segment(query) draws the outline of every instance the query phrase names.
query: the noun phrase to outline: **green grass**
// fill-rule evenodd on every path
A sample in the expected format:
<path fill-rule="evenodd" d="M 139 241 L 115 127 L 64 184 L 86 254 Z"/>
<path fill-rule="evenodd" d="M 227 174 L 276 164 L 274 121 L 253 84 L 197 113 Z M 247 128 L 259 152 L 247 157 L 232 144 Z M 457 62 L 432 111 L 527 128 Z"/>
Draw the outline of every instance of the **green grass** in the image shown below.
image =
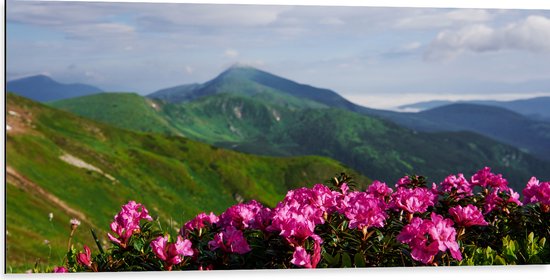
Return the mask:
<path fill-rule="evenodd" d="M 216 146 L 248 153 L 275 156 L 290 156 L 315 155 L 333 158 L 355 169 L 368 177 L 389 182 L 393 182 L 405 174 L 422 174 L 437 182 L 443 179 L 447 175 L 459 172 L 470 174 L 486 166 L 491 166 L 495 172 L 505 174 L 512 186 L 521 191 L 531 176 L 547 179 L 550 163 L 536 158 L 513 147 L 473 133 L 463 132 L 452 132 L 430 133 L 413 131 L 383 120 L 342 109 L 316 107 L 312 108 L 304 107 L 299 108 L 270 101 L 272 94 L 268 93 L 252 97 L 239 94 L 226 94 L 220 93 L 199 98 L 191 102 L 163 104 L 161 111 L 156 112 L 158 117 L 166 120 L 174 130 L 190 138 Z M 103 99 L 93 99 L 100 104 L 131 104 L 120 99 L 109 99 L 105 95 Z M 220 86 L 238 89 L 237 85 L 230 86 L 242 80 L 233 78 L 230 83 L 220 83 Z M 109 123 L 126 128 L 123 123 L 118 123 L 114 117 Z M 277 98 L 285 99 L 286 95 L 278 93 Z M 246 92 L 251 92 L 251 89 L 243 85 Z M 136 110 L 132 115 L 141 118 Z M 93 115 L 83 114 L 93 119 Z M 75 113 L 82 113 L 76 108 Z"/>
<path fill-rule="evenodd" d="M 113 122 L 119 124 L 120 127 L 147 132 L 152 132 L 173 133 L 177 132 L 159 115 L 154 107 L 159 105 L 134 93 L 103 93 L 99 94 L 91 95 L 51 102 L 49 104 L 57 108 L 78 114 L 98 121 L 107 122 Z M 106 99 L 109 102 L 105 103 Z"/>
<path fill-rule="evenodd" d="M 255 199 L 271 207 L 283 198 L 288 189 L 319 183 L 343 171 L 354 175 L 363 187 L 370 181 L 351 169 L 333 160 L 316 156 L 285 158 L 249 155 L 212 146 L 181 137 L 129 131 L 92 121 L 30 101 L 12 94 L 7 95 L 7 106 L 8 110 L 23 110 L 32 114 L 32 123 L 35 127 L 22 134 L 8 134 L 6 148 L 7 164 L 21 174 L 74 209 L 83 213 L 90 221 L 80 226 L 74 240 L 78 249 L 84 243 L 94 248 L 89 228 L 96 228 L 104 240 L 113 217 L 128 200 L 135 200 L 145 204 L 153 216 L 158 216 L 164 226 L 172 220 L 174 226 L 180 227 L 183 222 L 203 211 L 212 211 L 219 214 L 228 207 L 236 203 L 235 196 L 239 195 L 248 200 Z M 71 216 L 50 201 L 15 185 L 8 184 L 6 217 L 9 234 L 8 243 L 7 265 L 16 271 L 23 271 L 32 267 L 38 258 L 41 265 L 61 265 L 60 259 L 65 253 Z M 71 154 L 117 178 L 115 183 L 99 173 L 72 166 L 58 158 L 65 153 Z M 50 223 L 47 216 L 50 211 L 54 213 L 54 222 Z M 44 244 L 45 238 L 51 242 L 52 252 Z"/>

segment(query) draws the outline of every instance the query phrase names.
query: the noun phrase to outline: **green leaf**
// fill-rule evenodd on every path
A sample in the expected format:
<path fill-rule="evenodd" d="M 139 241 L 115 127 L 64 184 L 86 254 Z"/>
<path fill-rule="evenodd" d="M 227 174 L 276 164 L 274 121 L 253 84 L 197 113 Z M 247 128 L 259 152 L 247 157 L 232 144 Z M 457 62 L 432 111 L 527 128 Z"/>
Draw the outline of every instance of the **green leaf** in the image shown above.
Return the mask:
<path fill-rule="evenodd" d="M 344 268 L 348 267 L 352 267 L 351 259 L 349 255 L 350 254 L 348 254 L 344 252 L 343 254 L 342 252 L 342 266 L 340 267 Z"/>
<path fill-rule="evenodd" d="M 365 258 L 361 252 L 359 252 L 355 254 L 354 259 L 354 263 L 356 267 L 365 267 L 366 265 Z"/>
<path fill-rule="evenodd" d="M 136 239 L 133 243 L 134 248 L 138 251 L 143 252 L 144 245 L 144 241 L 140 238 L 141 239 Z"/>
<path fill-rule="evenodd" d="M 507 264 L 505 260 L 503 260 L 505 259 L 497 255 L 495 258 L 495 264 L 500 265 L 505 265 Z"/>

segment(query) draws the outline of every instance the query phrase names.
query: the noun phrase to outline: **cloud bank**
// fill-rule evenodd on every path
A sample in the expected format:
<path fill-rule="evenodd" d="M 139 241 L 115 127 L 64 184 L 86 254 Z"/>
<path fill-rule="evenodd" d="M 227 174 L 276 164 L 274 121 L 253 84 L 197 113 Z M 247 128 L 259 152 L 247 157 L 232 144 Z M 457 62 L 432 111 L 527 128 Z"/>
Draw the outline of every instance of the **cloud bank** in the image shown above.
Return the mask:
<path fill-rule="evenodd" d="M 550 52 L 550 19 L 542 16 L 533 15 L 527 17 L 522 21 L 513 23 L 501 28 L 492 28 L 486 25 L 480 24 L 468 26 L 457 30 L 451 31 L 447 30 L 440 32 L 430 44 L 425 56 L 426 60 L 448 60 L 453 59 L 464 52 L 472 52 L 476 53 L 493 52 L 504 50 L 520 50 L 532 52 Z"/>

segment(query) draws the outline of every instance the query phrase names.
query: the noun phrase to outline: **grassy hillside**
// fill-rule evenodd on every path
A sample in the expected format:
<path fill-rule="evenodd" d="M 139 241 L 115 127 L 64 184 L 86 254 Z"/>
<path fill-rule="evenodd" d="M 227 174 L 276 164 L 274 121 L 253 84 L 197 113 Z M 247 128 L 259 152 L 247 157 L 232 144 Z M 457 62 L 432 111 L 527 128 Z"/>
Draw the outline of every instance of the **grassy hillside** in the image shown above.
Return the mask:
<path fill-rule="evenodd" d="M 154 132 L 175 134 L 176 132 L 167 121 L 158 114 L 160 105 L 153 101 L 142 97 L 134 93 L 102 93 L 86 96 L 56 101 L 48 103 L 54 107 L 79 114 L 98 121 L 109 123 L 116 123 L 119 127 L 146 132 Z"/>
<path fill-rule="evenodd" d="M 315 109 L 291 110 L 256 101 L 251 98 L 226 95 L 218 95 L 179 105 L 181 109 L 175 119 L 182 120 L 188 134 L 215 145 L 256 154 L 279 155 L 318 155 L 330 157 L 351 166 L 369 177 L 392 182 L 405 173 L 425 174 L 436 181 L 451 173 L 460 172 L 472 172 L 486 165 L 491 166 L 497 171 L 508 175 L 510 181 L 520 188 L 534 175 L 547 178 L 550 164 L 535 158 L 512 147 L 473 133 L 465 132 L 421 133 L 406 129 L 385 121 L 340 109 Z"/>
<path fill-rule="evenodd" d="M 115 128 L 42 105 L 12 94 L 8 94 L 6 119 L 11 128 L 7 133 L 6 149 L 8 177 L 6 194 L 7 248 L 7 271 L 27 269 L 39 258 L 42 265 L 51 262 L 58 265 L 64 253 L 69 232 L 69 219 L 75 217 L 81 219 L 83 223 L 78 229 L 74 241 L 80 249 L 82 244 L 93 245 L 89 229 L 96 228 L 105 241 L 105 231 L 122 204 L 134 200 L 144 203 L 154 215 L 160 216 L 163 226 L 178 225 L 202 211 L 212 211 L 219 213 L 242 197 L 246 200 L 254 199 L 271 206 L 283 197 L 288 189 L 318 183 L 342 171 L 357 175 L 357 181 L 364 185 L 369 181 L 365 177 L 333 160 L 316 156 L 304 157 L 280 158 L 248 155 L 218 148 L 181 137 L 128 131 Z M 52 248 L 51 254 L 44 240 L 48 240 Z M 54 214 L 51 223 L 48 218 L 50 212 Z"/>
<path fill-rule="evenodd" d="M 496 172 L 507 174 L 509 180 L 518 188 L 522 188 L 532 175 L 544 178 L 549 174 L 550 164 L 535 158 L 512 147 L 473 133 L 465 132 L 450 132 L 432 133 L 416 132 L 379 119 L 341 109 L 318 108 L 302 109 L 290 108 L 252 97 L 229 94 L 217 94 L 196 99 L 192 102 L 164 104 L 157 113 L 181 133 L 191 138 L 209 143 L 217 146 L 254 154 L 282 156 L 315 155 L 330 157 L 342 162 L 369 177 L 391 182 L 406 173 L 423 174 L 436 181 L 451 173 L 462 172 L 473 172 L 486 165 L 494 167 Z M 104 98 L 102 102 L 113 102 Z M 115 125 L 122 125 L 116 122 L 109 122 Z"/>

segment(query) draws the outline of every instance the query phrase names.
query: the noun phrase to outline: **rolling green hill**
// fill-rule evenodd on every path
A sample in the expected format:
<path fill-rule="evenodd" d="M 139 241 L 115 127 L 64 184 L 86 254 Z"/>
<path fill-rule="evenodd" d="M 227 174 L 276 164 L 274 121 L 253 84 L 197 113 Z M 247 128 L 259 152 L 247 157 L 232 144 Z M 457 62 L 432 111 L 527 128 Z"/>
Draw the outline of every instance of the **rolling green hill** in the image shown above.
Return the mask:
<path fill-rule="evenodd" d="M 444 132 L 434 133 L 416 132 L 383 120 L 348 111 L 344 109 L 326 108 L 288 108 L 249 96 L 229 94 L 215 94 L 196 99 L 191 102 L 163 104 L 157 114 L 168 121 L 175 130 L 187 137 L 221 147 L 253 154 L 278 156 L 317 155 L 332 158 L 352 167 L 368 177 L 391 182 L 406 174 L 414 173 L 426 175 L 432 180 L 439 181 L 449 174 L 459 172 L 467 173 L 476 171 L 484 166 L 491 166 L 498 172 L 506 174 L 511 183 L 517 188 L 522 188 L 532 175 L 547 178 L 550 164 L 535 158 L 515 148 L 470 132 Z M 93 118 L 77 109 L 73 112 Z M 113 118 L 112 125 L 122 125 Z M 139 112 L 134 112 L 135 118 L 139 118 Z M 112 102 L 109 98 L 102 102 Z"/>
<path fill-rule="evenodd" d="M 80 115 L 98 121 L 109 123 L 116 123 L 119 127 L 146 132 L 154 132 L 172 134 L 178 133 L 158 112 L 160 109 L 160 103 L 152 100 L 146 99 L 134 93 L 102 93 L 100 94 L 90 95 L 81 97 L 56 101 L 48 103 L 57 108 L 72 112 L 76 112 Z"/>
<path fill-rule="evenodd" d="M 246 200 L 255 199 L 271 207 L 283 197 L 288 189 L 319 183 L 340 172 L 354 173 L 359 184 L 364 186 L 370 181 L 356 172 L 331 159 L 314 156 L 281 158 L 249 155 L 219 148 L 177 136 L 137 132 L 116 128 L 43 105 L 13 94 L 8 94 L 6 120 L 10 128 L 7 132 L 6 153 L 7 158 L 6 213 L 7 247 L 7 272 L 30 269 L 39 258 L 39 264 L 60 265 L 66 249 L 70 218 L 79 218 L 82 222 L 74 238 L 74 243 L 80 250 L 85 243 L 96 250 L 88 229 L 96 228 L 105 243 L 105 231 L 122 204 L 132 199 L 144 203 L 154 216 L 159 215 L 162 226 L 175 230 L 185 221 L 201 211 L 212 211 L 219 213 L 242 198 Z M 53 213 L 53 220 L 48 220 L 49 213 Z"/>

